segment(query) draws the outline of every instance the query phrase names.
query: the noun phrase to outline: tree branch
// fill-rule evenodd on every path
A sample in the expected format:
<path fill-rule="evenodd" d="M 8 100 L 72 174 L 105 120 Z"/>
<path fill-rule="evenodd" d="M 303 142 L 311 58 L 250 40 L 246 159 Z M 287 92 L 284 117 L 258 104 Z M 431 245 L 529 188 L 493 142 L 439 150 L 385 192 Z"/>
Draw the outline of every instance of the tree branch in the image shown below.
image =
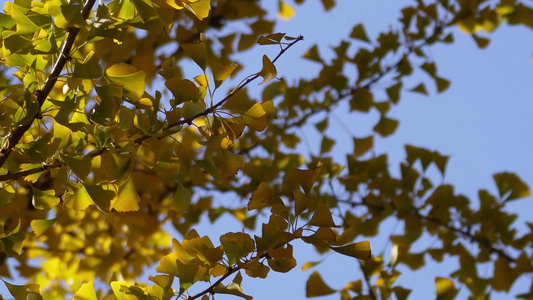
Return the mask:
<path fill-rule="evenodd" d="M 42 89 L 36 91 L 36 99 L 38 104 L 38 108 L 36 112 L 33 116 L 29 115 L 24 118 L 21 123 L 9 136 L 7 145 L 0 150 L 0 168 L 3 166 L 13 149 L 20 141 L 23 136 L 30 128 L 35 119 L 40 115 L 41 108 L 46 99 L 57 81 L 66 63 L 70 57 L 70 52 L 77 36 L 80 31 L 80 28 L 74 27 L 67 28 L 68 34 L 67 38 L 62 47 L 59 57 Z M 91 10 L 96 0 L 87 0 L 82 11 L 82 17 L 86 20 L 89 16 Z"/>

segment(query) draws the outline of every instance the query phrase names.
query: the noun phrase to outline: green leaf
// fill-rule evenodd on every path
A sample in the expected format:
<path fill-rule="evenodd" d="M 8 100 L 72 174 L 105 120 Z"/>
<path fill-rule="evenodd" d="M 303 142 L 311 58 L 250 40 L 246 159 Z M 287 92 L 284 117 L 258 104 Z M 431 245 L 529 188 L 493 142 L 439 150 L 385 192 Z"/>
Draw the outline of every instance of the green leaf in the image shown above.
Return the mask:
<path fill-rule="evenodd" d="M 356 39 L 367 42 L 369 43 L 370 41 L 368 37 L 364 28 L 363 24 L 359 24 L 355 26 L 354 26 L 350 35 L 350 37 Z"/>
<path fill-rule="evenodd" d="M 260 85 L 268 82 L 277 77 L 277 71 L 275 66 L 265 54 L 263 57 L 262 63 L 263 65 L 262 70 L 256 74 L 262 77 L 263 77 L 263 81 L 262 81 L 258 84 Z"/>
<path fill-rule="evenodd" d="M 503 172 L 492 175 L 497 186 L 499 193 L 500 199 L 505 202 L 522 198 L 530 196 L 530 191 L 528 186 L 515 174 L 506 172 Z"/>
<path fill-rule="evenodd" d="M 381 136 L 384 137 L 388 136 L 394 133 L 398 127 L 399 123 L 397 120 L 391 119 L 384 116 L 382 116 L 379 122 L 374 126 L 373 130 Z"/>
<path fill-rule="evenodd" d="M 86 208 L 94 203 L 91 197 L 86 189 L 84 185 L 72 182 L 68 182 L 68 187 L 75 191 L 72 193 L 65 193 L 63 196 L 63 200 L 66 206 L 76 211 L 82 211 L 86 209 Z"/>
<path fill-rule="evenodd" d="M 16 26 L 17 28 L 15 34 L 24 35 L 33 33 L 40 29 L 41 28 L 34 23 L 22 12 L 18 9 L 16 5 L 10 3 L 6 3 L 6 5 L 10 4 L 11 8 L 11 15 L 12 19 L 16 22 Z"/>
<path fill-rule="evenodd" d="M 347 245 L 338 247 L 330 246 L 331 249 L 336 252 L 352 257 L 363 260 L 368 260 L 371 256 L 371 252 L 370 243 L 367 241 L 362 241 L 364 242 L 360 242 Z"/>
<path fill-rule="evenodd" d="M 57 218 L 54 218 L 49 220 L 43 219 L 33 220 L 29 223 L 36 236 L 38 236 L 42 234 L 52 226 L 57 220 Z"/>
<path fill-rule="evenodd" d="M 75 66 L 73 74 L 72 73 L 73 78 L 83 78 L 92 79 L 101 77 L 103 72 L 102 68 L 100 66 L 100 56 L 96 55 L 94 51 L 89 51 L 82 63 L 78 60 L 75 61 Z"/>
<path fill-rule="evenodd" d="M 24 232 L 16 232 L 0 239 L 0 251 L 4 251 L 7 256 L 10 257 L 17 257 L 21 252 L 23 248 L 26 237 Z"/>
<path fill-rule="evenodd" d="M 260 209 L 266 207 L 273 206 L 271 205 L 279 204 L 283 205 L 283 202 L 276 192 L 271 189 L 269 185 L 262 181 L 260 184 L 252 194 L 247 206 L 248 210 Z"/>
<path fill-rule="evenodd" d="M 54 16 L 54 21 L 55 25 L 61 28 L 77 27 L 80 28 L 86 26 L 86 22 L 81 14 L 83 7 L 80 5 L 60 5 L 52 4 L 48 6 L 48 11 L 53 18 Z"/>
<path fill-rule="evenodd" d="M 306 297 L 310 298 L 311 297 L 316 297 L 329 295 L 335 293 L 336 291 L 329 287 L 323 280 L 320 275 L 317 271 L 314 271 L 310 276 L 306 284 Z"/>
<path fill-rule="evenodd" d="M 80 180 L 84 180 L 88 175 L 91 171 L 91 158 L 88 156 L 79 156 L 73 157 L 65 155 L 61 155 L 61 158 L 69 167 L 76 175 Z"/>

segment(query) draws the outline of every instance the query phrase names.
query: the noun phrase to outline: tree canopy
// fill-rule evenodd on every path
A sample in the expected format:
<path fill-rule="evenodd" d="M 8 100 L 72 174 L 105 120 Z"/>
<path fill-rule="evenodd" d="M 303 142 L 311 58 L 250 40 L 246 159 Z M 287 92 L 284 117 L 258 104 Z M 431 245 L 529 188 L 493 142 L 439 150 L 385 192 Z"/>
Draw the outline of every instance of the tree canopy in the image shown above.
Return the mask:
<path fill-rule="evenodd" d="M 501 172 L 493 175 L 498 194 L 481 189 L 476 200 L 456 193 L 452 185 L 436 182 L 427 172 L 432 169 L 444 176 L 449 157 L 434 150 L 405 144 L 405 161 L 391 167 L 386 153 L 373 152 L 375 138 L 392 136 L 401 123 L 388 114 L 409 92 L 430 95 L 428 85 L 435 86 L 438 94 L 446 91 L 453 80 L 444 78 L 430 52 L 436 44 L 454 44 L 455 28 L 471 36 L 479 48 L 489 47 L 490 34 L 504 23 L 533 28 L 533 8 L 519 1 L 449 0 L 413 1 L 398 12 L 398 19 L 376 36 L 368 35 L 364 25 L 355 20 L 350 34 L 333 47 L 333 58 L 321 57 L 318 45 L 308 45 L 298 32 L 274 32 L 275 23 L 292 17 L 297 6 L 308 5 L 305 0 L 278 1 L 278 19 L 269 18 L 262 1 L 236 0 L 75 0 L 7 1 L 0 16 L 0 136 L 0 277 L 14 299 L 216 299 L 219 293 L 252 300 L 253 292 L 242 288 L 243 277 L 267 278 L 271 272 L 287 273 L 297 266 L 293 248 L 296 240 L 319 253 L 342 255 L 358 260 L 362 275 L 338 290 L 330 287 L 317 270 L 311 274 L 305 287 L 307 298 L 335 294 L 341 299 L 407 299 L 416 285 L 398 286 L 399 265 L 418 271 L 429 259 L 440 263 L 455 256 L 460 262 L 459 270 L 435 278 L 436 299 L 453 299 L 462 287 L 474 299 L 484 299 L 494 291 L 509 291 L 515 281 L 533 272 L 533 223 L 526 224 L 530 232 L 518 233 L 515 223 L 517 216 L 505 210 L 508 203 L 530 196 L 529 187 L 515 173 Z M 333 110 L 346 103 L 351 113 L 380 113 L 371 133 L 352 137 L 353 151 L 342 158 L 332 154 L 333 145 L 344 142 L 327 135 Z M 275 67 L 295 47 L 307 47 L 302 59 L 316 62 L 320 70 L 291 83 Z M 215 240 L 195 228 L 200 221 L 216 222 L 222 215 L 230 215 L 243 226 L 240 232 L 227 232 Z M 392 256 L 373 248 L 367 238 L 385 234 L 378 229 L 390 218 L 402 223 L 403 230 L 387 237 L 393 246 Z M 319 155 L 303 155 L 299 149 L 304 142 L 300 129 L 313 125 L 321 139 Z M 252 51 L 260 68 L 253 74 L 244 74 L 241 56 Z M 412 246 L 425 234 L 439 241 L 415 253 Z M 412 87 L 405 83 L 417 69 L 426 73 L 427 79 Z M 154 263 L 157 267 L 147 283 L 135 280 Z M 480 264 L 492 264 L 494 272 L 489 278 L 478 272 Z M 336 6 L 336 0 L 321 0 L 324 13 Z M 516 297 L 532 299 L 533 284 Z M 13 269 L 28 283 L 13 282 Z M 399 177 L 390 173 L 390 167 L 400 168 Z M 303 268 L 313 268 L 318 262 L 308 262 Z"/>

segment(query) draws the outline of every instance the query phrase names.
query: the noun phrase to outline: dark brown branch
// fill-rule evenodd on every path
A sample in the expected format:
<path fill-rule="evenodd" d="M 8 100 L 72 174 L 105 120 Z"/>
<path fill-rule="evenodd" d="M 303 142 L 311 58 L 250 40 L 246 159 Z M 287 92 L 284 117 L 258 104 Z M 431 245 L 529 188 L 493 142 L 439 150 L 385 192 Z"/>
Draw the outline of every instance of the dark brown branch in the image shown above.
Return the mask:
<path fill-rule="evenodd" d="M 74 27 L 67 28 L 68 34 L 67 38 L 62 47 L 59 57 L 42 89 L 36 91 L 36 99 L 38 104 L 38 108 L 35 114 L 26 116 L 21 123 L 9 136 L 8 141 L 6 146 L 0 150 L 0 168 L 3 166 L 13 149 L 20 141 L 23 136 L 30 128 L 35 119 L 40 115 L 41 108 L 46 99 L 57 81 L 66 63 L 70 57 L 70 52 L 77 36 L 80 31 L 80 28 Z M 85 20 L 88 18 L 91 10 L 96 0 L 87 0 L 82 11 L 82 16 Z"/>

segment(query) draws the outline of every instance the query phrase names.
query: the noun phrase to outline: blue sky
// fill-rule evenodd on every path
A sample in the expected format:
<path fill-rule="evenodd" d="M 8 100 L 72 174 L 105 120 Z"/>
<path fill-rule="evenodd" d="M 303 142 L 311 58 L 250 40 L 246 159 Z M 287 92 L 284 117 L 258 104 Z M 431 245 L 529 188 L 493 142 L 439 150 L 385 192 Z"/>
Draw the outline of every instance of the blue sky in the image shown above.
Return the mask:
<path fill-rule="evenodd" d="M 530 114 L 533 110 L 533 71 L 531 30 L 518 27 L 503 26 L 490 35 L 491 43 L 487 49 L 479 50 L 469 36 L 456 31 L 454 44 L 432 47 L 432 58 L 437 62 L 439 75 L 452 81 L 452 85 L 445 93 L 437 95 L 428 77 L 418 72 L 412 82 L 414 87 L 422 78 L 430 89 L 431 96 L 427 97 L 407 92 L 403 93 L 401 103 L 389 114 L 400 121 L 399 129 L 392 137 L 376 140 L 375 153 L 389 153 L 392 174 L 399 174 L 399 162 L 405 158 L 404 145 L 411 144 L 428 148 L 451 156 L 443 182 L 454 184 L 457 193 L 465 194 L 475 203 L 478 188 L 487 189 L 495 195 L 496 189 L 492 177 L 494 173 L 504 171 L 516 172 L 527 184 L 533 183 L 533 136 L 531 132 L 533 121 Z M 381 31 L 397 26 L 400 8 L 415 1 L 373 0 L 341 1 L 331 12 L 324 14 L 319 1 L 308 1 L 302 6 L 294 6 L 297 14 L 291 20 L 279 23 L 275 31 L 294 36 L 301 34 L 306 38 L 281 58 L 277 67 L 279 76 L 292 80 L 318 71 L 318 65 L 301 58 L 302 53 L 314 44 L 319 44 L 320 53 L 327 57 L 329 46 L 334 46 L 349 35 L 354 24 L 363 23 L 371 40 Z M 322 259 L 308 245 L 296 243 L 294 248 L 298 266 L 288 274 L 271 273 L 267 279 L 245 279 L 243 283 L 244 292 L 259 300 L 268 299 L 305 299 L 305 283 L 312 270 L 303 272 L 298 270 L 305 261 Z M 347 282 L 360 278 L 357 261 L 338 255 L 327 255 L 324 263 L 317 268 L 330 286 L 339 289 Z M 412 299 L 434 298 L 434 276 L 447 276 L 450 272 L 449 266 L 433 265 L 407 275 L 397 283 L 413 289 Z M 355 114 L 348 116 L 342 106 L 334 113 L 356 136 L 367 136 L 375 122 L 376 115 Z M 247 66 L 241 76 L 258 71 L 262 54 L 274 55 L 276 50 L 258 46 L 238 59 Z M 201 235 L 208 234 L 216 244 L 219 235 L 229 231 L 241 231 L 240 225 L 227 218 L 212 226 L 200 226 L 197 230 Z M 334 150 L 336 156 L 341 157 L 352 150 L 351 137 L 338 122 L 332 120 L 329 135 L 349 143 L 337 144 Z M 508 209 L 520 215 L 517 225 L 526 221 L 533 222 L 533 217 L 525 212 L 533 211 L 532 198 L 509 203 Z M 371 246 L 379 252 L 390 246 L 385 241 L 395 223 L 389 222 Z M 312 125 L 303 131 L 313 150 L 319 149 L 320 140 Z M 516 283 L 512 295 L 524 291 L 531 282 L 529 278 Z M 274 18 L 277 1 L 264 1 L 271 9 Z M 0 295 L 8 295 L 4 286 L 0 283 Z M 489 277 L 492 271 L 488 268 L 479 270 Z M 309 149 L 302 144 L 301 153 L 308 154 Z M 427 238 L 420 243 L 432 244 L 433 239 Z M 338 295 L 319 299 L 339 299 Z M 220 295 L 216 299 L 231 299 Z M 501 295 L 492 299 L 507 299 Z"/>

